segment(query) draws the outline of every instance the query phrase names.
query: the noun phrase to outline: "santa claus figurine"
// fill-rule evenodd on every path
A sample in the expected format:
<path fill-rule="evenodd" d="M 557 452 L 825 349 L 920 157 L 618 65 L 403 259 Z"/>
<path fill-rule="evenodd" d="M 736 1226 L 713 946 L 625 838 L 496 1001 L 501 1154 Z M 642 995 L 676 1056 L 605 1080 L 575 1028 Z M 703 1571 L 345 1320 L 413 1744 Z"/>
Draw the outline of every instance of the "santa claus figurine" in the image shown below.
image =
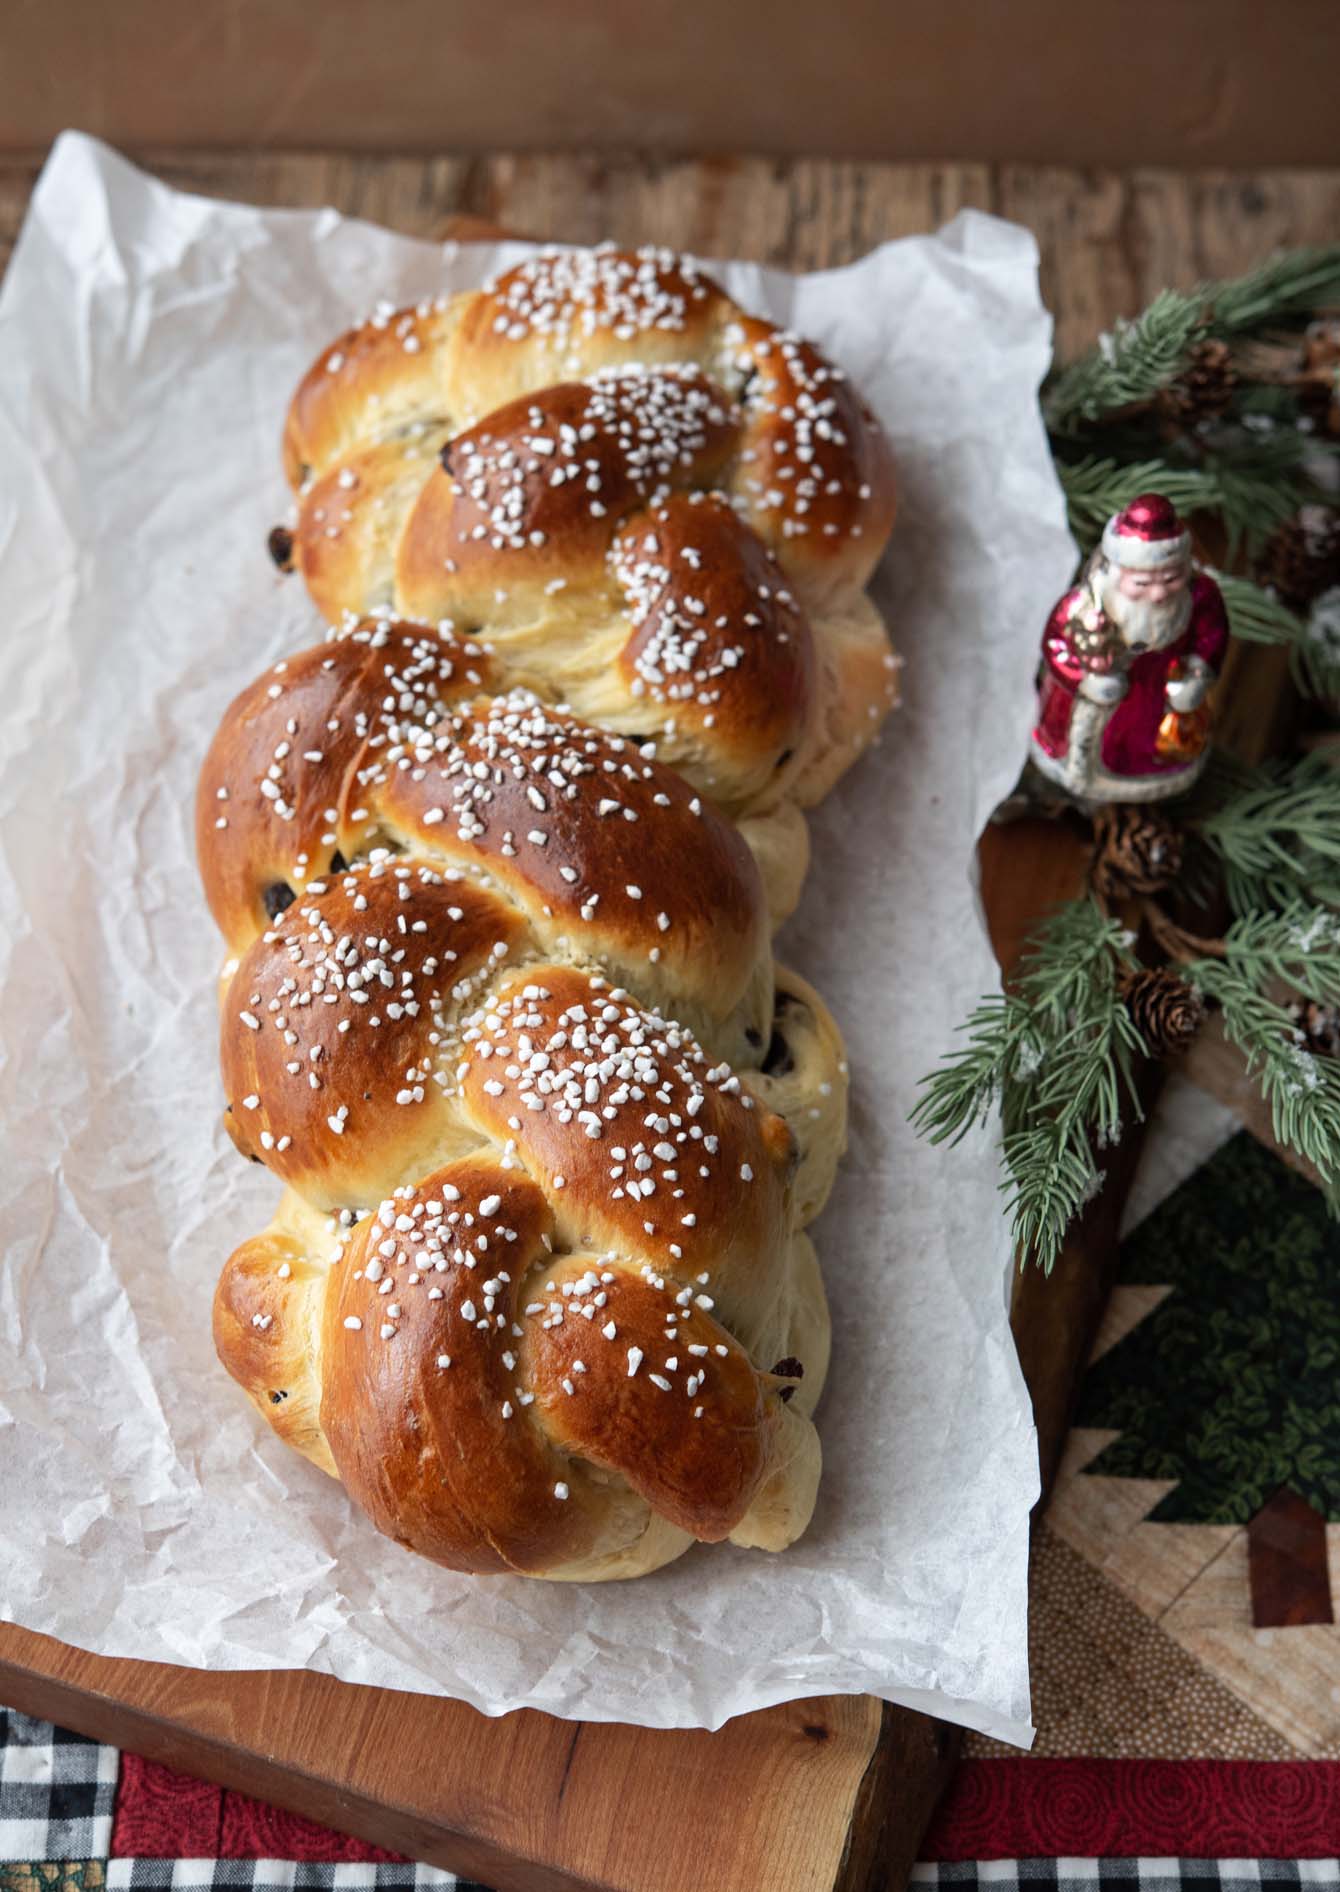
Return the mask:
<path fill-rule="evenodd" d="M 1054 607 L 1044 634 L 1037 723 L 1031 738 L 1031 757 L 1040 772 L 1085 803 L 1148 801 L 1177 795 L 1195 782 L 1208 754 L 1210 711 L 1206 698 L 1222 664 L 1229 631 L 1222 596 L 1213 579 L 1193 567 L 1189 535 L 1167 498 L 1151 493 L 1136 498 L 1110 520 L 1079 581 Z"/>

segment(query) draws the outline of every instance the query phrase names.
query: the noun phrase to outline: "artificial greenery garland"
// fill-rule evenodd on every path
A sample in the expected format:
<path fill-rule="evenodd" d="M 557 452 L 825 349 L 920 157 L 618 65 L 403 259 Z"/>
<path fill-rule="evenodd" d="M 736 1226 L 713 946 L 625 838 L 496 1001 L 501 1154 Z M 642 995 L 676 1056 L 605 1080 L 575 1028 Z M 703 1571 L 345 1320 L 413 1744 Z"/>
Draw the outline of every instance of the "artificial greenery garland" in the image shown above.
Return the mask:
<path fill-rule="evenodd" d="M 1251 769 L 1218 752 L 1193 792 L 1159 811 L 1122 805 L 1092 812 L 1093 852 L 1086 895 L 1059 907 L 1040 928 L 1007 992 L 984 997 L 965 1025 L 966 1043 L 928 1076 L 912 1121 L 931 1140 L 956 1142 L 999 1107 L 1007 1204 L 1019 1257 L 1051 1269 L 1071 1222 L 1102 1183 L 1101 1153 L 1139 1111 L 1137 1061 L 1182 1049 L 1213 1009 L 1269 1104 L 1276 1139 L 1312 1164 L 1334 1209 L 1340 1210 L 1340 1059 L 1320 1049 L 1318 1027 L 1340 1011 L 1340 769 L 1323 753 Z M 1305 694 L 1340 701 L 1340 346 L 1331 372 L 1316 344 L 1317 313 L 1340 298 L 1340 245 L 1289 254 L 1233 282 L 1204 285 L 1187 295 L 1167 292 L 1047 385 L 1042 402 L 1075 536 L 1087 554 L 1111 516 L 1141 492 L 1162 492 L 1239 570 L 1216 573 L 1237 638 L 1289 646 L 1294 680 Z M 1219 904 L 1233 917 L 1220 938 L 1189 932 L 1166 904 L 1174 885 L 1207 912 Z M 1138 945 L 1162 962 L 1144 964 Z"/>
<path fill-rule="evenodd" d="M 1190 370 L 1202 345 L 1209 339 L 1233 346 L 1271 336 L 1290 321 L 1301 327 L 1319 311 L 1340 302 L 1340 244 L 1287 251 L 1253 271 L 1230 281 L 1202 284 L 1189 292 L 1162 291 L 1137 319 L 1118 322 L 1091 352 L 1052 376 L 1043 396 L 1044 418 L 1053 437 L 1081 434 L 1143 404 L 1149 404 Z"/>
<path fill-rule="evenodd" d="M 915 1126 L 933 1142 L 957 1142 L 999 1106 L 1002 1120 L 1002 1158 L 1016 1250 L 1050 1269 L 1072 1220 L 1101 1182 L 1093 1149 L 1119 1140 L 1125 1115 L 1137 1109 L 1133 1063 L 1147 1048 L 1123 1001 L 1123 975 L 1135 971 L 1130 934 L 1091 899 L 1064 904 L 1048 921 L 1026 954 L 1012 991 L 983 998 L 965 1025 L 967 1045 L 949 1055 L 929 1078 L 912 1118 Z"/>
<path fill-rule="evenodd" d="M 1203 284 L 1185 294 L 1166 290 L 1134 321 L 1118 323 L 1091 353 L 1051 377 L 1043 395 L 1043 410 L 1075 537 L 1086 552 L 1097 542 L 1106 520 L 1142 492 L 1159 491 L 1202 532 L 1223 541 L 1225 561 L 1252 568 L 1222 584 L 1233 634 L 1245 640 L 1290 646 L 1296 681 L 1309 695 L 1340 697 L 1340 327 L 1317 319 L 1329 305 L 1340 305 L 1340 244 L 1291 252 L 1236 280 Z M 1314 578 L 1300 596 L 1284 596 L 1275 566 L 1308 531 L 1317 539 Z"/>

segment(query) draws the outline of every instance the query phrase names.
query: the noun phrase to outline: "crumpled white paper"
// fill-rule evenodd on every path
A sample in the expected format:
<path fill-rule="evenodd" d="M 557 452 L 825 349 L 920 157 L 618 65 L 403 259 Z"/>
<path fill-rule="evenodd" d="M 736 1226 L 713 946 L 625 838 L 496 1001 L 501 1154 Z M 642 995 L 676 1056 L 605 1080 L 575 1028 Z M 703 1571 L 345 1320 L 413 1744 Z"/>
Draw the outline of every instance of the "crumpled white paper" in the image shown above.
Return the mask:
<path fill-rule="evenodd" d="M 632 1585 L 582 1586 L 459 1576 L 414 1559 L 374 1532 L 335 1484 L 279 1445 L 214 1361 L 209 1297 L 229 1248 L 267 1221 L 277 1185 L 235 1156 L 220 1127 L 213 978 L 220 951 L 195 877 L 190 809 L 197 768 L 222 709 L 261 667 L 320 633 L 300 583 L 278 581 L 264 553 L 265 530 L 285 512 L 277 439 L 290 388 L 320 345 L 382 297 L 403 301 L 475 284 L 525 247 L 428 246 L 331 213 L 264 212 L 175 194 L 87 138 L 66 134 L 42 175 L 0 299 L 0 1045 L 0 1520 L 0 1614 L 95 1651 L 222 1669 L 309 1666 L 355 1681 L 461 1697 L 492 1715 L 527 1704 L 563 1716 L 703 1727 L 787 1698 L 866 1690 L 1018 1741 L 1029 1738 L 1025 1619 L 1028 1511 L 1038 1489 L 1033 1425 L 1005 1319 L 1008 1248 L 989 1140 L 950 1153 L 919 1144 L 905 1122 L 916 1089 L 973 999 L 996 979 L 971 889 L 972 840 L 1021 758 L 1038 630 L 1073 558 L 1034 396 L 1050 350 L 1030 236 L 971 213 L 937 236 L 890 243 L 854 267 L 801 278 L 738 263 L 716 270 L 735 297 L 816 339 L 855 376 L 893 437 L 904 493 L 883 598 L 906 658 L 906 704 L 876 750 L 813 817 L 814 871 L 783 950 L 823 991 L 848 1034 L 855 1068 L 851 1152 L 817 1236 L 833 1307 L 836 1355 L 820 1421 L 827 1470 L 812 1530 L 782 1558 L 712 1546 Z"/>

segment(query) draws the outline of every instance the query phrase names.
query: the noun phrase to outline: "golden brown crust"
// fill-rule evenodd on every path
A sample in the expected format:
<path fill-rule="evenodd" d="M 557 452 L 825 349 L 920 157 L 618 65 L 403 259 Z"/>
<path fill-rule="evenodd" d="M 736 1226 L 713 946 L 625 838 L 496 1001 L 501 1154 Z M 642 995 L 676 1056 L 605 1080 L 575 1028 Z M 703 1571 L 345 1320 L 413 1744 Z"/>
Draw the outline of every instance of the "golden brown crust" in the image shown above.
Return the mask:
<path fill-rule="evenodd" d="M 703 360 L 711 351 L 718 328 L 733 306 L 713 281 L 690 260 L 665 250 L 620 251 L 606 244 L 592 250 L 547 250 L 534 253 L 483 290 L 464 296 L 446 373 L 454 411 L 475 418 L 520 396 L 559 381 L 630 363 L 657 365 Z"/>
<path fill-rule="evenodd" d="M 213 1339 L 218 1358 L 285 1442 L 329 1472 L 335 1471 L 319 1423 L 320 1375 L 317 1355 L 320 1314 L 326 1283 L 326 1265 L 304 1254 L 286 1229 L 276 1227 L 245 1243 L 233 1253 L 219 1280 L 213 1304 Z"/>
<path fill-rule="evenodd" d="M 828 1318 L 812 1250 L 800 1231 L 827 1193 L 846 1122 L 841 1042 L 817 995 L 785 977 L 777 1010 L 767 930 L 794 904 L 807 846 L 798 804 L 816 799 L 873 734 L 889 698 L 884 631 L 861 592 L 892 521 L 893 482 L 883 438 L 850 386 L 810 345 L 745 316 L 692 264 L 657 251 L 535 256 L 478 294 L 376 316 L 326 352 L 295 397 L 284 449 L 300 497 L 295 531 L 275 538 L 326 612 L 377 611 L 263 678 L 228 711 L 202 778 L 196 830 L 210 902 L 238 958 L 223 997 L 222 1046 L 233 1139 L 291 1183 L 273 1229 L 232 1256 L 215 1303 L 219 1355 L 261 1410 L 401 1543 L 456 1569 L 598 1579 L 655 1569 L 696 1537 L 780 1549 L 806 1527 L 820 1470 L 811 1412 L 827 1360 Z M 795 1353 L 808 1369 L 797 1384 L 768 1370 Z"/>
<path fill-rule="evenodd" d="M 531 609 L 551 585 L 597 586 L 617 520 L 648 498 L 681 487 L 708 485 L 724 469 L 739 435 L 739 415 L 722 391 L 691 367 L 608 372 L 588 382 L 561 383 L 512 402 L 449 441 L 441 453 L 441 468 L 426 479 L 403 528 L 397 571 L 398 594 L 410 614 L 428 620 L 449 618 L 466 628 L 479 621 L 501 630 L 519 613 L 518 588 Z"/>
<path fill-rule="evenodd" d="M 210 911 L 233 949 L 240 951 L 281 912 L 294 893 L 329 870 L 333 857 L 351 861 L 376 824 L 366 804 L 378 764 L 413 730 L 424 728 L 456 695 L 474 693 L 492 679 L 492 666 L 478 645 L 442 638 L 425 627 L 386 621 L 354 625 L 341 636 L 274 665 L 231 703 L 209 748 L 198 784 L 196 808 L 197 855 Z"/>
<path fill-rule="evenodd" d="M 367 398 L 358 395 L 366 337 L 340 354 L 339 375 L 313 370 L 296 404 L 295 435 L 316 432 L 313 402 L 336 406 L 329 436 L 344 443 L 303 498 L 291 556 L 327 617 L 385 607 L 496 643 L 508 676 L 628 733 L 655 735 L 688 777 L 731 810 L 763 804 L 785 790 L 816 800 L 875 735 L 893 693 L 866 696 L 873 658 L 888 654 L 887 637 L 867 606 L 863 637 L 851 636 L 858 601 L 889 536 L 897 495 L 884 434 L 846 377 L 810 343 L 744 313 L 692 264 L 657 251 L 538 254 L 481 291 L 456 298 L 423 348 L 439 360 L 431 376 L 415 352 L 393 427 L 385 422 L 397 357 L 382 330 L 366 360 Z M 675 494 L 716 497 L 739 515 L 738 544 L 718 547 L 733 585 L 762 545 L 776 557 L 819 654 L 800 704 L 777 663 L 758 671 L 752 693 L 737 676 L 719 713 L 649 690 L 635 601 L 619 583 L 611 545 L 632 514 Z M 720 612 L 723 647 L 749 644 L 745 614 Z M 796 747 L 793 776 L 771 777 L 764 755 L 771 743 L 774 758 Z M 784 717 L 783 704 L 800 742 L 770 741 Z"/>
<path fill-rule="evenodd" d="M 634 1271 L 611 1258 L 567 1257 L 537 1278 L 521 1344 L 523 1371 L 536 1389 L 537 1411 L 554 1439 L 574 1454 L 617 1473 L 663 1517 L 704 1542 L 727 1538 L 745 1515 L 768 1467 L 772 1437 L 780 1421 L 781 1403 L 728 1331 L 695 1304 L 680 1305 L 681 1281 Z"/>
<path fill-rule="evenodd" d="M 639 744 L 582 723 L 520 691 L 503 698 L 476 695 L 494 667 L 478 646 L 413 626 L 373 619 L 274 668 L 231 705 L 205 763 L 197 798 L 197 840 L 207 896 L 234 950 L 240 953 L 308 887 L 378 844 L 415 853 L 428 866 L 486 875 L 524 919 L 537 951 L 597 961 L 622 977 L 638 977 L 655 998 L 713 1029 L 739 1013 L 738 1028 L 756 1027 L 766 1002 L 768 901 L 753 857 L 738 831 Z"/>
<path fill-rule="evenodd" d="M 549 1191 L 557 1228 L 566 1245 L 638 1254 L 659 1270 L 695 1278 L 735 1330 L 747 1334 L 775 1293 L 777 1269 L 784 1254 L 795 1147 L 784 1119 L 756 1106 L 728 1065 L 713 1062 L 686 1030 L 642 1009 L 601 977 L 557 965 L 534 965 L 504 978 L 465 1027 L 459 1079 L 463 1109 L 482 1136 L 514 1145 L 521 1162 Z"/>
<path fill-rule="evenodd" d="M 848 379 L 810 343 L 758 318 L 740 318 L 741 353 L 753 375 L 745 395 L 746 433 L 732 486 L 745 515 L 810 601 L 827 600 L 842 589 L 859 590 L 874 573 L 891 530 L 897 501 L 892 460 L 884 433 Z"/>
<path fill-rule="evenodd" d="M 485 1158 L 449 1164 L 360 1222 L 325 1302 L 321 1423 L 346 1488 L 378 1527 L 404 1545 L 449 1567 L 471 1571 L 540 1570 L 581 1556 L 603 1529 L 601 1491 L 583 1467 L 568 1470 L 523 1400 L 515 1363 L 518 1298 L 528 1270 L 545 1256 L 551 1223 L 544 1195 L 524 1178 Z"/>
<path fill-rule="evenodd" d="M 375 800 L 386 829 L 454 864 L 487 871 L 522 910 L 541 947 L 552 952 L 562 940 L 586 958 L 644 978 L 712 1016 L 725 1017 L 743 1000 L 768 941 L 766 898 L 754 859 L 737 831 L 693 794 L 681 777 L 643 754 L 635 743 L 589 727 L 521 695 L 472 703 L 444 716 L 408 767 L 395 769 Z"/>
<path fill-rule="evenodd" d="M 324 1206 L 365 1206 L 411 1175 L 422 1154 L 447 1135 L 447 1103 L 441 1077 L 444 1002 L 464 1007 L 522 932 L 516 912 L 464 878 L 405 857 L 377 861 L 312 884 L 243 955 L 224 1002 L 221 1029 L 223 1079 L 235 1142 L 315 1203 Z"/>
<path fill-rule="evenodd" d="M 778 1547 L 800 1532 L 813 1504 L 819 1457 L 808 1423 L 782 1413 L 771 1353 L 802 1350 L 822 1380 L 827 1323 L 809 1244 L 789 1238 L 790 1132 L 680 1030 L 633 1006 L 601 979 L 562 968 L 532 967 L 530 984 L 505 974 L 461 1037 L 457 1075 L 468 1134 L 485 1147 L 390 1191 L 371 1215 L 342 1211 L 338 1225 L 292 1209 L 230 1261 L 216 1298 L 215 1341 L 224 1364 L 287 1439 L 341 1479 L 378 1526 L 417 1552 L 459 1569 L 595 1577 L 637 1574 L 678 1553 L 676 1534 Z M 571 1177 L 539 1168 L 560 1147 Z M 723 1215 L 723 1180 L 732 1170 L 737 1200 Z M 673 1219 L 660 1245 L 647 1213 Z M 502 1121 L 480 1124 L 480 1101 Z M 801 1327 L 785 1312 L 803 1304 Z"/>
<path fill-rule="evenodd" d="M 522 1175 L 480 1155 L 449 1165 L 391 1197 L 358 1224 L 331 1276 L 322 1319 L 322 1432 L 345 1486 L 381 1529 L 419 1553 L 456 1569 L 541 1571 L 590 1561 L 629 1548 L 646 1528 L 646 1504 L 684 1531 L 709 1541 L 725 1537 L 741 1521 L 769 1471 L 781 1413 L 779 1382 L 756 1371 L 740 1347 L 712 1316 L 679 1295 L 677 1282 L 638 1270 L 616 1255 L 550 1255 L 558 1236 L 543 1192 Z"/>
<path fill-rule="evenodd" d="M 313 600 L 329 622 L 337 622 L 345 612 L 361 613 L 389 607 L 394 599 L 397 551 L 404 521 L 436 467 L 447 434 L 444 428 L 425 426 L 413 428 L 390 440 L 361 448 L 311 483 L 300 499 L 290 556 L 303 575 Z M 410 612 L 432 623 L 440 615 Z"/>
<path fill-rule="evenodd" d="M 630 692 L 672 706 L 680 748 L 691 729 L 709 756 L 723 746 L 731 757 L 730 800 L 768 787 L 780 795 L 805 752 L 816 704 L 813 638 L 775 559 L 720 495 L 674 496 L 624 521 L 610 557 L 634 628 L 619 661 Z"/>
<path fill-rule="evenodd" d="M 445 1166 L 342 1229 L 286 1197 L 272 1230 L 241 1247 L 226 1266 L 214 1304 L 218 1356 L 285 1440 L 337 1478 L 383 1530 L 411 1549 L 456 1569 L 599 1579 L 640 1574 L 676 1556 L 693 1536 L 779 1548 L 804 1529 L 818 1481 L 817 1444 L 799 1409 L 812 1410 L 826 1355 L 826 1314 L 811 1251 L 798 1283 L 800 1320 L 780 1329 L 787 1354 L 806 1354 L 804 1379 L 787 1359 L 779 1376 L 757 1369 L 730 1333 L 673 1278 L 613 1254 L 551 1254 L 558 1238 L 542 1190 L 482 1153 Z"/>
<path fill-rule="evenodd" d="M 295 491 L 343 457 L 360 441 L 389 437 L 397 428 L 431 415 L 448 422 L 442 367 L 443 350 L 459 317 L 459 305 L 441 297 L 407 309 L 382 308 L 360 326 L 348 330 L 322 351 L 299 385 L 287 415 L 283 439 L 284 470 Z"/>

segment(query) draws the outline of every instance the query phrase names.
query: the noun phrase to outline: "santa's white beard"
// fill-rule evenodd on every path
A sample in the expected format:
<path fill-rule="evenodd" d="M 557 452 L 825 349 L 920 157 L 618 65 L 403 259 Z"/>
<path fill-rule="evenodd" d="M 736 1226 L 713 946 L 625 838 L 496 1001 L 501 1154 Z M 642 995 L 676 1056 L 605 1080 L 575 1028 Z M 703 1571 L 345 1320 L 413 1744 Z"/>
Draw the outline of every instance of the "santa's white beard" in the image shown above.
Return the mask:
<path fill-rule="evenodd" d="M 1185 629 L 1190 617 L 1191 597 L 1189 589 L 1184 589 L 1158 605 L 1144 599 L 1133 599 L 1120 592 L 1116 577 L 1104 587 L 1103 610 L 1109 621 L 1119 632 L 1124 643 L 1132 650 L 1163 648 L 1175 641 Z"/>

